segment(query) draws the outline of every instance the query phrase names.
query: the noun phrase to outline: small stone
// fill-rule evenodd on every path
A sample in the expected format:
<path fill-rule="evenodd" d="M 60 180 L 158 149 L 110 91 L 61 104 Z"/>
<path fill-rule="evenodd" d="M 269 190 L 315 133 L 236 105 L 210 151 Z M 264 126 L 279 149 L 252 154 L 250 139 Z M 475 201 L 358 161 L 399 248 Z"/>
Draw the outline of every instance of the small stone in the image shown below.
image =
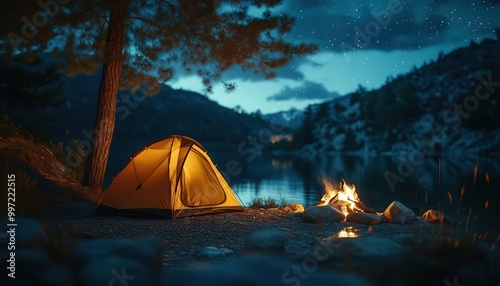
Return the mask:
<path fill-rule="evenodd" d="M 361 224 L 374 225 L 380 224 L 382 222 L 382 218 L 379 215 L 370 213 L 349 213 L 346 217 L 346 222 L 359 223 Z"/>
<path fill-rule="evenodd" d="M 345 215 L 334 207 L 329 205 L 323 206 L 310 206 L 306 208 L 303 214 L 303 221 L 306 222 L 337 222 L 345 220 Z"/>
<path fill-rule="evenodd" d="M 427 222 L 432 223 L 440 223 L 445 221 L 449 221 L 448 219 L 443 213 L 433 209 L 431 209 L 427 211 L 422 215 L 422 219 Z"/>
<path fill-rule="evenodd" d="M 409 222 L 416 221 L 417 219 L 413 211 L 408 208 L 401 203 L 397 201 L 393 201 L 387 208 L 383 213 L 383 217 L 389 222 L 399 224 L 404 224 Z"/>
<path fill-rule="evenodd" d="M 304 208 L 302 204 L 301 204 L 293 203 L 295 204 L 290 204 L 284 207 L 283 208 L 284 211 L 290 213 L 304 212 Z"/>
<path fill-rule="evenodd" d="M 207 246 L 202 249 L 198 256 L 201 258 L 211 259 L 217 259 L 226 256 L 226 254 L 230 254 L 233 253 L 233 250 L 226 248 L 220 248 L 211 246 Z"/>
<path fill-rule="evenodd" d="M 250 235 L 246 240 L 245 249 L 248 252 L 257 252 L 280 253 L 285 253 L 285 240 L 286 236 L 282 231 L 278 230 L 270 229 L 272 230 L 267 230 L 255 232 Z"/>

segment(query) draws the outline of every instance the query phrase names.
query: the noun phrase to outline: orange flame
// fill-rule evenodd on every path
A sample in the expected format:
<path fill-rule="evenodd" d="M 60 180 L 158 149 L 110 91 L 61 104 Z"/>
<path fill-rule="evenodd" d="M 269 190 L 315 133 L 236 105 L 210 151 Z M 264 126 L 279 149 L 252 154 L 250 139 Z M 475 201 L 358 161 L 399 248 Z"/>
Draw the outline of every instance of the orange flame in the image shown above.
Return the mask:
<path fill-rule="evenodd" d="M 469 213 L 467 217 L 466 224 L 465 232 L 468 232 L 468 227 L 470 219 L 472 212 L 472 208 L 470 208 L 469 211 Z"/>
<path fill-rule="evenodd" d="M 356 206 L 355 202 L 360 202 L 359 198 L 354 185 L 349 185 L 343 180 L 338 185 L 333 183 L 327 176 L 323 176 L 322 181 L 325 189 L 325 193 L 322 198 L 318 206 L 333 204 L 337 209 L 345 214 L 356 212 L 362 212 L 364 211 Z M 336 202 L 331 202 L 333 198 Z"/>
<path fill-rule="evenodd" d="M 473 186 L 475 186 L 477 178 L 478 168 L 478 161 L 476 161 L 476 164 L 474 168 L 474 175 L 473 182 Z"/>
<path fill-rule="evenodd" d="M 493 242 L 491 247 L 491 251 L 494 251 L 496 244 L 498 244 L 500 241 L 500 235 L 498 235 L 495 241 L 496 242 Z"/>
<path fill-rule="evenodd" d="M 460 190 L 460 197 L 458 207 L 457 213 L 458 212 L 462 203 L 465 190 L 465 184 L 463 185 L 462 186 Z"/>

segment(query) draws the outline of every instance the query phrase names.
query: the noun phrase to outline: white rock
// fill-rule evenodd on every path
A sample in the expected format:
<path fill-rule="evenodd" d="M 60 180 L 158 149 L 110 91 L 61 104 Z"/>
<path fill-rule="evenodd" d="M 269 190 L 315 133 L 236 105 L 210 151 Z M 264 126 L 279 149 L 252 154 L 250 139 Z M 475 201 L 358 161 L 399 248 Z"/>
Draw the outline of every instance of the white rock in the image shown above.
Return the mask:
<path fill-rule="evenodd" d="M 384 212 L 383 216 L 388 222 L 400 224 L 404 224 L 409 222 L 416 221 L 416 217 L 413 211 L 408 208 L 401 203 L 397 201 L 393 201 L 387 208 Z"/>
<path fill-rule="evenodd" d="M 334 207 L 329 205 L 323 206 L 310 206 L 306 208 L 303 214 L 303 222 L 337 222 L 341 221 L 345 219 L 345 215 Z"/>
<path fill-rule="evenodd" d="M 346 217 L 346 222 L 359 223 L 361 224 L 374 225 L 381 223 L 382 219 L 379 215 L 370 213 L 349 213 Z"/>

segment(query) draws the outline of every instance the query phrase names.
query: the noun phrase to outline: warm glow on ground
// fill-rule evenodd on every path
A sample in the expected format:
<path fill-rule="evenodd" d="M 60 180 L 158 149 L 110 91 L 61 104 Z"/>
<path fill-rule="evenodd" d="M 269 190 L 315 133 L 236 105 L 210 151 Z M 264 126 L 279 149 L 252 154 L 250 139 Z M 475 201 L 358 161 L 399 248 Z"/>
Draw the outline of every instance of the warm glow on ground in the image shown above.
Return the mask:
<path fill-rule="evenodd" d="M 353 228 L 354 227 L 348 226 L 350 227 L 345 227 L 341 230 L 334 236 L 337 238 L 354 238 L 359 237 L 358 230 Z"/>

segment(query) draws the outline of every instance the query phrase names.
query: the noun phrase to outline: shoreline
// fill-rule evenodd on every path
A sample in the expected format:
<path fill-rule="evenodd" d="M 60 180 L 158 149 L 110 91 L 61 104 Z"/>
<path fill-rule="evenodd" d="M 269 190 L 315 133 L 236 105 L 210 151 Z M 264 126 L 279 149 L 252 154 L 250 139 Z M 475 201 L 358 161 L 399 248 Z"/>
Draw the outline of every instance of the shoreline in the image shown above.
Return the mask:
<path fill-rule="evenodd" d="M 305 222 L 299 213 L 288 213 L 281 208 L 254 209 L 238 212 L 170 219 L 109 216 L 90 216 L 93 205 L 86 202 L 70 201 L 47 206 L 42 216 L 36 219 L 20 218 L 19 237 L 24 241 L 15 257 L 20 285 L 108 285 L 120 277 L 139 285 L 340 285 L 442 285 L 443 280 L 458 281 L 463 285 L 496 285 L 500 280 L 500 247 L 497 242 L 489 243 L 487 235 L 472 237 L 463 231 L 463 226 L 445 223 L 430 223 L 420 219 L 404 224 L 383 223 L 375 225 L 368 225 L 346 222 L 315 223 Z"/>
<path fill-rule="evenodd" d="M 199 254 L 206 246 L 231 249 L 232 253 L 222 257 L 223 260 L 240 256 L 245 253 L 244 245 L 247 238 L 250 234 L 258 231 L 274 229 L 284 232 L 286 238 L 285 253 L 289 258 L 305 253 L 319 241 L 329 238 L 333 238 L 349 229 L 359 237 L 370 236 L 378 236 L 395 240 L 400 239 L 402 235 L 426 238 L 430 236 L 451 239 L 463 239 L 467 236 L 463 231 L 464 226 L 431 224 L 421 220 L 415 223 L 401 225 L 385 223 L 373 226 L 346 222 L 320 223 L 309 223 L 303 222 L 301 216 L 287 213 L 280 208 L 262 209 L 247 209 L 243 212 L 237 212 L 180 218 L 175 220 L 156 218 L 142 218 L 115 216 L 90 216 L 93 205 L 79 202 L 73 202 L 49 206 L 45 215 L 41 220 L 50 230 L 53 235 L 73 233 L 72 238 L 77 241 L 82 240 L 123 239 L 138 239 L 153 237 L 160 239 L 163 251 L 165 268 L 187 266 L 207 262 Z"/>

